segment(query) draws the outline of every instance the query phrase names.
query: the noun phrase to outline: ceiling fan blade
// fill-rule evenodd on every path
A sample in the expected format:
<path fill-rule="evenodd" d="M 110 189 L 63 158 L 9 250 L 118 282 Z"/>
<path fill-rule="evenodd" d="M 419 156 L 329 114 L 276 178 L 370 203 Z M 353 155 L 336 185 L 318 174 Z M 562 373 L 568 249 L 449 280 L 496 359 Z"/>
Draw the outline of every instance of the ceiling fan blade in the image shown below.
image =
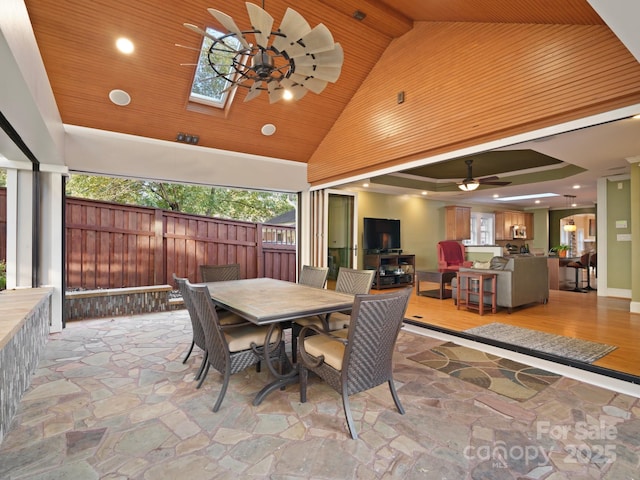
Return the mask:
<path fill-rule="evenodd" d="M 481 183 L 485 183 L 491 181 L 499 180 L 499 177 L 497 176 L 490 176 L 488 177 L 484 177 L 477 180 Z"/>
<path fill-rule="evenodd" d="M 287 8 L 286 12 L 277 31 L 285 36 L 276 36 L 272 44 L 273 47 L 279 51 L 284 50 L 289 45 L 295 42 L 302 37 L 310 32 L 311 28 L 308 23 L 301 15 L 291 8 Z"/>
<path fill-rule="evenodd" d="M 203 36 L 211 40 L 218 45 L 223 45 L 228 48 L 228 52 L 240 53 L 238 51 L 223 40 L 221 40 L 202 29 L 192 24 L 185 23 L 182 25 L 190 30 Z"/>
<path fill-rule="evenodd" d="M 247 102 L 259 96 L 262 90 L 259 88 L 262 81 L 255 81 L 254 83 L 249 90 L 249 91 L 245 97 L 244 102 Z"/>
<path fill-rule="evenodd" d="M 218 39 L 204 30 L 195 25 L 187 23 L 184 23 L 183 26 L 202 36 L 206 37 L 214 41 L 218 41 Z"/>
<path fill-rule="evenodd" d="M 256 42 L 261 47 L 266 49 L 268 44 L 269 38 L 274 20 L 267 12 L 258 6 L 250 2 L 246 2 L 246 5 L 252 26 L 252 30 L 258 30 L 262 33 L 255 33 Z"/>
<path fill-rule="evenodd" d="M 295 82 L 290 78 L 285 78 L 280 81 L 281 85 L 293 95 L 293 100 L 295 101 L 299 100 L 305 96 L 308 91 L 304 86 Z"/>
<path fill-rule="evenodd" d="M 306 55 L 332 50 L 334 47 L 335 43 L 329 29 L 323 24 L 319 24 L 308 33 L 300 38 L 300 44 L 296 40 L 291 43 L 284 50 L 288 56 L 293 58 Z"/>
<path fill-rule="evenodd" d="M 329 82 L 336 82 L 340 75 L 341 71 L 341 67 L 313 66 L 301 66 L 296 65 L 295 72 L 305 76 Z"/>
<path fill-rule="evenodd" d="M 224 13 L 212 8 L 208 8 L 208 12 L 222 24 L 227 30 L 235 35 L 241 43 L 243 47 L 248 49 L 250 47 L 240 30 L 235 23 L 232 17 Z"/>
<path fill-rule="evenodd" d="M 298 84 L 299 84 L 305 88 L 317 94 L 321 93 L 327 85 L 326 81 L 320 79 L 308 77 L 295 73 L 288 78 Z"/>
<path fill-rule="evenodd" d="M 281 87 L 277 82 L 273 81 L 268 83 L 267 87 L 268 89 L 269 103 L 271 104 L 275 103 L 283 98 L 285 92 L 285 88 Z"/>
<path fill-rule="evenodd" d="M 303 66 L 312 66 L 335 67 L 341 67 L 344 59 L 344 53 L 340 43 L 335 43 L 335 49 L 301 57 L 295 58 L 296 67 Z"/>
<path fill-rule="evenodd" d="M 480 184 L 485 185 L 504 186 L 511 184 L 513 182 L 505 181 L 479 181 Z"/>

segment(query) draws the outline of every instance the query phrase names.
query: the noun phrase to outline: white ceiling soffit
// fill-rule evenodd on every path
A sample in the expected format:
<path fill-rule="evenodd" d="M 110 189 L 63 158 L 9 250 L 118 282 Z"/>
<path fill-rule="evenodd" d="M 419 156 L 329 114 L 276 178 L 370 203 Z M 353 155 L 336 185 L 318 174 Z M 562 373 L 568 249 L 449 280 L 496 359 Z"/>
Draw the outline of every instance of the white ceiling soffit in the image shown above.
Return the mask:
<path fill-rule="evenodd" d="M 634 56 L 639 63 L 640 61 L 640 28 L 637 23 L 640 18 L 640 1 L 636 0 L 587 0 L 591 6 L 606 23 L 607 25 Z"/>
<path fill-rule="evenodd" d="M 33 32 L 25 4 L 22 0 L 0 0 L 0 58 L 2 85 L 0 92 L 0 109 L 11 125 L 41 164 L 65 165 L 61 154 L 64 140 L 64 133 L 60 117 Z M 19 161 L 25 157 L 8 143 L 14 143 L 9 139 L 3 137 L 0 141 L 0 153 L 10 160 Z"/>
<path fill-rule="evenodd" d="M 296 192 L 307 190 L 307 165 L 303 163 L 177 143 L 65 124 L 66 135 L 65 144 L 65 155 L 67 166 L 71 172 L 77 172 L 202 185 L 222 186 L 269 191 Z"/>

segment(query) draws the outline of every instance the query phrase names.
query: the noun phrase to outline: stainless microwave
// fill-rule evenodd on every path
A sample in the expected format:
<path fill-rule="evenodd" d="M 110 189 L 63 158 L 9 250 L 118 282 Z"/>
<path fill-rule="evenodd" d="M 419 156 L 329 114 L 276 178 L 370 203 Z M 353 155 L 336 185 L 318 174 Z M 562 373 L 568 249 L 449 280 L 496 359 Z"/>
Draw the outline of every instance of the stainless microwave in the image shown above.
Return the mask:
<path fill-rule="evenodd" d="M 512 227 L 511 225 L 511 230 L 512 238 L 515 239 L 525 239 L 527 238 L 526 233 L 526 226 L 522 225 L 513 225 Z"/>

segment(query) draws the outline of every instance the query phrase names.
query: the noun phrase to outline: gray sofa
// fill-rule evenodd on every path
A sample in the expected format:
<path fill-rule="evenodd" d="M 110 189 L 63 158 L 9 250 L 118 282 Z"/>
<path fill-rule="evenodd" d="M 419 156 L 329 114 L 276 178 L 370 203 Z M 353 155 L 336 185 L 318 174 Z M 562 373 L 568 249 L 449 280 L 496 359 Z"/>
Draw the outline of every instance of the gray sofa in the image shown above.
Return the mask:
<path fill-rule="evenodd" d="M 536 302 L 547 303 L 549 296 L 549 287 L 547 257 L 523 255 L 506 257 L 493 257 L 488 268 L 479 269 L 483 272 L 497 274 L 497 306 L 507 308 L 509 314 L 516 307 Z M 452 280 L 452 294 L 455 302 L 457 298 L 457 279 Z M 460 271 L 478 271 L 478 268 L 460 268 Z M 478 300 L 472 296 L 470 300 Z"/>

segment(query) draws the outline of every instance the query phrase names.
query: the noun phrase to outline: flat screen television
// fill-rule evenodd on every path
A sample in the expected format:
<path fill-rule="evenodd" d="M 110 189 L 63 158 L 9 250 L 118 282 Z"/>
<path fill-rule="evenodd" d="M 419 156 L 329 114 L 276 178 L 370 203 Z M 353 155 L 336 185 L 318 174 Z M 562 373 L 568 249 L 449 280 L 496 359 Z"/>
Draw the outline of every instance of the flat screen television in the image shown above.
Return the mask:
<path fill-rule="evenodd" d="M 367 251 L 377 250 L 383 253 L 392 250 L 397 250 L 401 249 L 400 220 L 394 219 L 368 218 L 364 217 L 363 242 L 363 248 Z"/>

